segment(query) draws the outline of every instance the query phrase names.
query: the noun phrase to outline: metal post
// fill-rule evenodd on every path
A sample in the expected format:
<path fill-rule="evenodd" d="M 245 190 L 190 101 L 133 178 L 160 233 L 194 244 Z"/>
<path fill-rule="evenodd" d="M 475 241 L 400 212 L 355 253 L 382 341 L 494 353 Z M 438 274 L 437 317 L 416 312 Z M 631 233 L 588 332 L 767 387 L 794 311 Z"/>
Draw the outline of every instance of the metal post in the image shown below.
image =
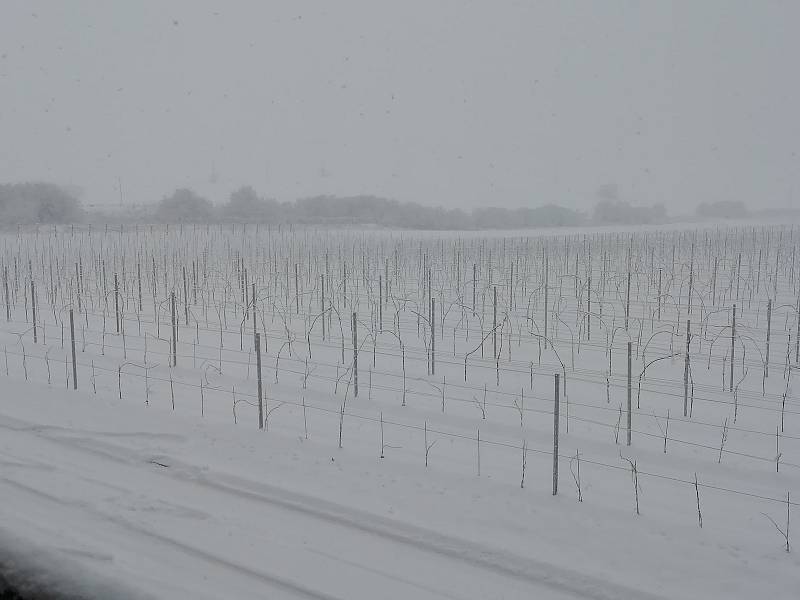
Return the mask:
<path fill-rule="evenodd" d="M 731 341 L 730 371 L 729 391 L 733 393 L 734 381 L 733 383 L 734 373 L 735 343 L 736 329 L 736 303 L 733 306 L 732 318 Z"/>
<path fill-rule="evenodd" d="M 626 332 L 629 326 L 630 306 L 630 298 L 631 276 L 631 256 L 629 250 L 628 264 L 626 300 L 625 316 L 624 323 Z"/>
<path fill-rule="evenodd" d="M 76 285 L 77 305 L 79 314 L 83 313 L 82 308 L 82 302 L 81 297 L 82 291 L 80 271 L 78 263 L 75 263 L 75 275 Z"/>
<path fill-rule="evenodd" d="M 141 263 L 137 260 L 137 278 L 138 296 L 138 300 L 139 312 L 143 311 L 142 310 L 142 298 L 141 275 Z"/>
<path fill-rule="evenodd" d="M 182 266 L 183 292 L 184 309 L 185 319 L 185 324 L 188 328 L 189 322 L 189 310 L 188 287 L 188 283 L 187 279 L 185 266 Z"/>
<path fill-rule="evenodd" d="M 689 278 L 688 297 L 688 301 L 687 316 L 691 317 L 692 309 L 692 303 L 693 281 L 694 271 L 693 273 L 694 259 L 694 241 L 691 246 L 691 254 L 690 269 Z"/>
<path fill-rule="evenodd" d="M 547 254 L 545 254 L 545 267 L 544 290 L 544 348 L 547 349 L 548 331 L 548 303 L 549 299 L 548 286 L 549 258 Z"/>
<path fill-rule="evenodd" d="M 688 389 L 689 379 L 690 357 L 690 320 L 687 318 L 686 329 L 686 350 L 685 357 L 684 380 L 684 402 L 683 413 L 686 418 L 688 412 Z"/>
<path fill-rule="evenodd" d="M 631 445 L 632 414 L 632 342 L 628 342 L 627 345 L 628 356 L 627 365 L 627 446 Z"/>
<path fill-rule="evenodd" d="M 34 343 L 37 343 L 37 333 L 36 310 L 36 305 L 35 284 L 32 275 L 32 270 L 31 272 L 31 282 L 30 286 L 31 290 L 31 305 L 32 309 L 33 331 L 33 339 Z"/>
<path fill-rule="evenodd" d="M 661 317 L 662 291 L 662 270 L 663 269 L 659 268 L 658 289 L 658 300 L 657 304 L 658 318 L 659 322 L 661 321 Z"/>
<path fill-rule="evenodd" d="M 256 311 L 256 290 L 255 283 L 252 283 L 252 290 L 253 318 L 252 317 L 253 325 L 253 333 L 255 334 L 257 330 Z"/>
<path fill-rule="evenodd" d="M 358 397 L 358 357 L 357 334 L 357 316 L 354 311 L 352 314 L 352 331 L 353 353 L 353 371 L 354 393 L 354 397 Z"/>
<path fill-rule="evenodd" d="M 797 313 L 796 340 L 795 355 L 795 360 L 796 364 L 800 362 L 800 293 L 798 294 Z"/>
<path fill-rule="evenodd" d="M 435 373 L 435 298 L 431 297 L 431 374 L 434 375 Z"/>
<path fill-rule="evenodd" d="M 497 289 L 495 285 L 493 288 L 493 359 L 498 360 L 499 358 L 497 354 Z"/>
<path fill-rule="evenodd" d="M 714 266 L 712 278 L 712 306 L 716 306 L 716 287 L 718 264 L 718 257 L 715 256 L 714 262 Z"/>
<path fill-rule="evenodd" d="M 11 321 L 11 313 L 10 298 L 8 282 L 8 267 L 4 265 L 4 293 L 6 308 L 6 313 L 7 321 Z"/>
<path fill-rule="evenodd" d="M 765 377 L 768 377 L 769 371 L 770 344 L 771 332 L 771 322 L 772 304 L 772 300 L 769 298 L 767 308 L 767 323 L 766 342 L 765 365 Z"/>
<path fill-rule="evenodd" d="M 171 321 L 172 343 L 172 361 L 173 367 L 177 366 L 177 336 L 176 313 L 176 306 L 175 293 L 171 291 Z"/>
<path fill-rule="evenodd" d="M 254 345 L 256 354 L 257 372 L 258 407 L 259 429 L 264 429 L 263 393 L 262 382 L 261 354 L 260 339 L 260 335 L 257 331 L 254 335 Z"/>
<path fill-rule="evenodd" d="M 74 318 L 73 313 L 73 309 L 70 309 L 69 314 L 70 323 L 71 345 L 72 360 L 73 382 L 73 389 L 77 390 L 78 386 L 77 373 L 76 352 L 75 341 Z"/>
<path fill-rule="evenodd" d="M 120 332 L 119 303 L 119 299 L 118 278 L 117 273 L 114 273 L 114 293 L 115 317 L 116 333 L 119 334 Z"/>
<path fill-rule="evenodd" d="M 514 268 L 514 264 L 512 260 L 510 263 L 510 268 L 509 291 L 509 313 L 513 308 L 513 286 Z M 576 264 L 577 262 L 577 254 L 576 256 Z M 576 276 L 576 283 L 577 281 L 577 274 Z"/>
<path fill-rule="evenodd" d="M 590 260 L 587 289 L 587 330 L 586 328 L 587 341 L 590 341 L 591 321 L 591 289 L 592 283 L 591 264 L 591 260 Z"/>
<path fill-rule="evenodd" d="M 557 495 L 558 487 L 558 455 L 559 433 L 559 374 L 556 372 L 554 382 L 554 417 L 553 452 L 553 496 Z"/>
<path fill-rule="evenodd" d="M 477 268 L 476 263 L 473 263 L 473 283 L 472 306 L 472 311 L 474 316 L 476 313 L 476 297 L 477 275 Z"/>

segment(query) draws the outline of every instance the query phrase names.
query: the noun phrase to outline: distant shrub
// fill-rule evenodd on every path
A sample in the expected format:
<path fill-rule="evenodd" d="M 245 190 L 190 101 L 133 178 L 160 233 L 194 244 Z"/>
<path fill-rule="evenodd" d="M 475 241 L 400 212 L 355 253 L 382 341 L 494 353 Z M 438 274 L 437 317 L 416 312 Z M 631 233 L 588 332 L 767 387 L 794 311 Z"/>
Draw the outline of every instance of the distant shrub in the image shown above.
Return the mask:
<path fill-rule="evenodd" d="M 211 202 L 187 188 L 176 189 L 173 194 L 161 200 L 157 206 L 155 215 L 158 220 L 164 222 L 183 222 L 198 223 L 211 221 L 214 217 L 214 208 Z"/>
<path fill-rule="evenodd" d="M 54 184 L 39 182 L 27 182 L 29 183 L 5 184 L 0 185 L 0 223 L 7 225 L 42 223 L 72 223 L 81 221 L 84 215 L 78 199 L 62 188 Z"/>
<path fill-rule="evenodd" d="M 749 212 L 744 203 L 737 201 L 724 200 L 711 203 L 703 203 L 698 206 L 696 212 L 697 216 L 705 218 L 721 218 L 725 219 L 744 218 L 749 216 Z"/>

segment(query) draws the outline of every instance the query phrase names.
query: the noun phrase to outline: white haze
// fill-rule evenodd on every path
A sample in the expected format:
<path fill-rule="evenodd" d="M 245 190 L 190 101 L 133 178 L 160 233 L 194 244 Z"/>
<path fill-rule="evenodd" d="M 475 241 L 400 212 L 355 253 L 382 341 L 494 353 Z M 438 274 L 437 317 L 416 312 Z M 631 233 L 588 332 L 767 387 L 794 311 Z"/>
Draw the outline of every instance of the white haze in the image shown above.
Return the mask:
<path fill-rule="evenodd" d="M 81 188 L 86 204 L 117 203 L 121 180 L 126 203 L 154 202 L 180 186 L 189 186 L 219 203 L 237 186 L 250 183 L 261 193 L 284 200 L 317 194 L 372 194 L 445 207 L 492 205 L 511 207 L 556 203 L 573 208 L 589 209 L 602 185 L 617 184 L 620 199 L 643 204 L 664 203 L 671 212 L 689 211 L 700 202 L 739 200 L 753 207 L 792 207 L 797 200 L 800 87 L 793 63 L 800 54 L 800 3 L 715 1 L 649 2 L 218 2 L 3 1 L 0 12 L 0 181 L 45 180 Z"/>

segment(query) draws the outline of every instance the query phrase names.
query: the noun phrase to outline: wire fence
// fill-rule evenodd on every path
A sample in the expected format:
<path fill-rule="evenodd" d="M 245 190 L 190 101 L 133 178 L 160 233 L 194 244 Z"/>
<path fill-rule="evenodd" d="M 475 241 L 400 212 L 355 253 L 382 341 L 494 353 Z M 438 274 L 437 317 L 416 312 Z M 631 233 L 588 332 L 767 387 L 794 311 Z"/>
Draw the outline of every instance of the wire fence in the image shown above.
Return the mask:
<path fill-rule="evenodd" d="M 347 409 L 344 404 L 337 408 L 324 406 L 304 401 L 300 402 L 281 397 L 276 397 L 265 394 L 261 398 L 266 401 L 341 417 L 402 429 L 419 433 L 424 431 L 447 438 L 463 440 L 474 442 L 475 438 L 469 435 L 444 429 L 362 414 Z M 182 380 L 173 376 L 167 377 L 130 371 L 122 371 L 122 366 L 115 369 L 92 363 L 77 361 L 77 365 L 92 372 L 99 371 L 118 377 L 124 376 L 162 383 L 205 392 L 216 392 L 223 395 L 231 394 L 231 390 L 210 384 L 205 385 Z M 637 475 L 684 486 L 697 487 L 718 492 L 786 505 L 786 499 L 735 488 L 687 479 L 666 474 L 637 468 Z M 480 444 L 522 452 L 533 455 L 553 456 L 553 449 L 531 447 L 522 442 L 480 437 Z M 581 463 L 615 471 L 630 471 L 630 467 L 606 462 L 581 453 L 580 458 Z M 234 388 L 233 395 L 237 401 L 244 401 L 252 406 L 258 406 L 258 395 Z M 774 463 L 773 459 L 731 451 L 723 448 L 721 452 Z M 6 349 L 5 354 L 22 358 L 37 358 L 41 360 L 46 358 Z M 558 453 L 558 460 L 568 462 L 574 459 L 574 455 Z M 711 450 L 719 451 L 718 447 L 690 444 Z M 781 465 L 800 468 L 798 465 L 781 461 Z M 793 507 L 800 506 L 798 502 L 792 501 L 787 503 Z M 680 444 L 682 440 L 667 438 L 669 440 Z M 647 435 L 646 431 L 637 434 Z M 63 358 L 66 364 L 67 356 Z"/>

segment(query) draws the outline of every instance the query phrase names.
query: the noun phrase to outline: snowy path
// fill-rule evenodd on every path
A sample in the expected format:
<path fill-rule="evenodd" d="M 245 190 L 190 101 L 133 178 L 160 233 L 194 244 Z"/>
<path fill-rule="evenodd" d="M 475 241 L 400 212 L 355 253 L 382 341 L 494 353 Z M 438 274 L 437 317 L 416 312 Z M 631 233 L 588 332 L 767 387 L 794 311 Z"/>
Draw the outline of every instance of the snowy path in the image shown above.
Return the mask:
<path fill-rule="evenodd" d="M 80 562 L 86 569 L 115 577 L 157 597 L 218 598 L 222 597 L 363 598 L 592 598 L 649 597 L 640 590 L 634 591 L 509 552 L 348 507 L 345 503 L 297 493 L 281 487 L 179 459 L 186 441 L 184 434 L 88 431 L 41 424 L 9 416 L 0 408 L 1 519 L 32 538 Z M 164 429 L 160 418 L 151 431 Z M 160 415 L 150 410 L 153 421 Z"/>

